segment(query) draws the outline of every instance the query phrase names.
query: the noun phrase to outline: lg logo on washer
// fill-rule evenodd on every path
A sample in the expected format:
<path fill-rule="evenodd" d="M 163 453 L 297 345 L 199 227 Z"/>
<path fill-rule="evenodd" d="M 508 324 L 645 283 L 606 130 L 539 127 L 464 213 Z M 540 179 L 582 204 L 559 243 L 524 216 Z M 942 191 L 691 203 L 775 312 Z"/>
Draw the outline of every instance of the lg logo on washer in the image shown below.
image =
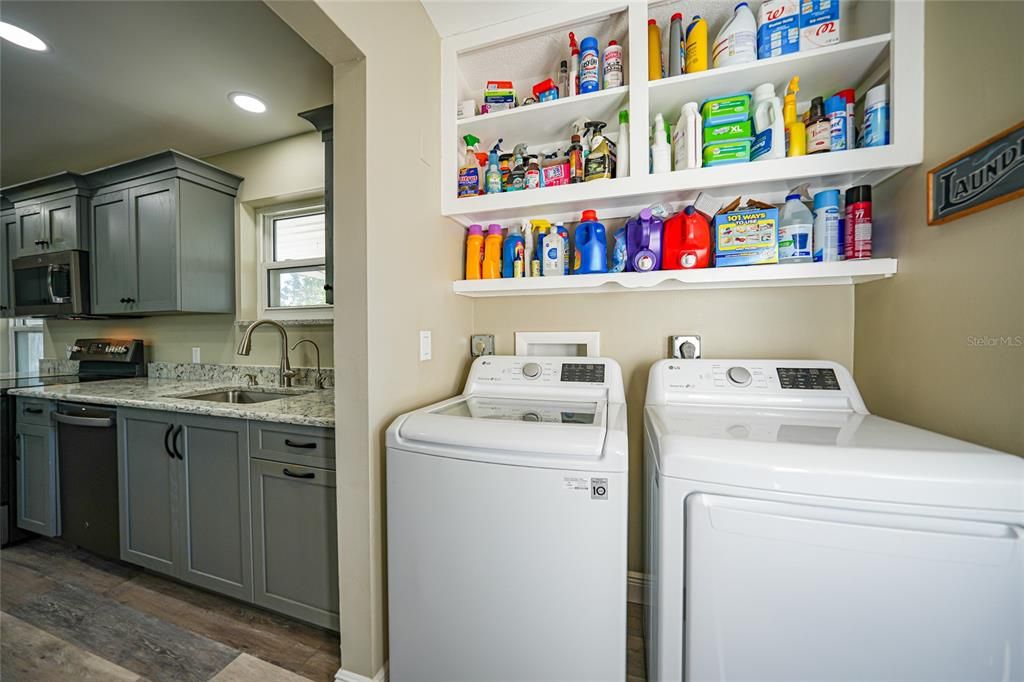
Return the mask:
<path fill-rule="evenodd" d="M 591 478 L 591 499 L 595 499 L 608 500 L 608 478 Z"/>

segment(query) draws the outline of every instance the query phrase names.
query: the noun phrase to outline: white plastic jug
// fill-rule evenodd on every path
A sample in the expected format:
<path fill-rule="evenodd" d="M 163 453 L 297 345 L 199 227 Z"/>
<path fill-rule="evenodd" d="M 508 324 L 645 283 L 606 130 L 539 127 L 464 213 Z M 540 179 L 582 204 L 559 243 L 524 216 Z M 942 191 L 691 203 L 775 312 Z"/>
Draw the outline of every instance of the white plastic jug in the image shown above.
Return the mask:
<path fill-rule="evenodd" d="M 734 15 L 719 32 L 712 46 L 712 67 L 716 68 L 757 61 L 756 43 L 757 25 L 754 16 L 747 2 L 740 2 L 734 9 Z"/>
<path fill-rule="evenodd" d="M 753 124 L 756 137 L 752 153 L 753 159 L 775 159 L 784 158 L 786 154 L 785 145 L 785 125 L 781 102 L 775 93 L 774 84 L 766 83 L 755 88 L 753 95 Z"/>
<path fill-rule="evenodd" d="M 688 102 L 681 108 L 681 114 L 673 131 L 673 143 L 675 166 L 676 170 L 690 169 L 701 167 L 702 155 L 702 120 L 696 102 Z"/>

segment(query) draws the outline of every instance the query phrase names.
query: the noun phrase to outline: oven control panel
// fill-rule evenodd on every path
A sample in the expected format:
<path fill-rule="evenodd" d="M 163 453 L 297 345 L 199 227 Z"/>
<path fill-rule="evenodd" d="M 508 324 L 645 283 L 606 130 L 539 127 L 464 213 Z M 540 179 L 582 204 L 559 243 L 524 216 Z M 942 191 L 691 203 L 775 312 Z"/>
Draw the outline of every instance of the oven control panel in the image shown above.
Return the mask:
<path fill-rule="evenodd" d="M 79 339 L 67 347 L 68 358 L 72 360 L 85 361 L 132 362 L 141 362 L 144 348 L 143 341 L 136 339 L 116 339 L 105 338 L 101 339 Z"/>

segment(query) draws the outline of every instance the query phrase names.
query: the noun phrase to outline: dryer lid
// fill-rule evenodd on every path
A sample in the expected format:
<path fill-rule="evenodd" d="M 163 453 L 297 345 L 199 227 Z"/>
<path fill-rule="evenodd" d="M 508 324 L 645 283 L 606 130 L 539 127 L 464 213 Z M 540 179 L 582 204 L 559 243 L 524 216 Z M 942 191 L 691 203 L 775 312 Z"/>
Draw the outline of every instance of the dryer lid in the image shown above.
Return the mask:
<path fill-rule="evenodd" d="M 647 436 L 662 476 L 782 492 L 853 499 L 964 508 L 1024 511 L 1024 459 L 872 415 L 843 411 L 692 407 L 671 405 L 646 407 Z"/>

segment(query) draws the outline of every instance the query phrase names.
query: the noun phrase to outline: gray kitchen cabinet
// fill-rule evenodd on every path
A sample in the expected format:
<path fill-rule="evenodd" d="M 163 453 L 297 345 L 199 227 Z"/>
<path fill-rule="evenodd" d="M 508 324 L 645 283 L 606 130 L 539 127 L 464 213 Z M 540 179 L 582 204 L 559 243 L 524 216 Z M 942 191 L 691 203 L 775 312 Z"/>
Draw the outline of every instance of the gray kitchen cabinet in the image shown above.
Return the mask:
<path fill-rule="evenodd" d="M 122 559 L 209 589 L 252 601 L 252 575 L 247 428 L 243 420 L 123 408 L 118 411 L 121 553 Z"/>
<path fill-rule="evenodd" d="M 85 178 L 74 173 L 62 173 L 3 189 L 4 196 L 14 204 L 15 212 L 14 226 L 10 235 L 10 257 L 14 258 L 71 249 L 88 250 L 88 199 L 90 192 Z"/>
<path fill-rule="evenodd" d="M 255 603 L 320 626 L 337 630 L 339 625 L 338 560 L 335 471 L 314 467 L 251 458 L 252 521 Z"/>
<path fill-rule="evenodd" d="M 180 579 L 232 596 L 251 601 L 253 597 L 247 429 L 244 420 L 187 415 L 178 415 L 181 432 L 175 434 L 176 448 L 181 454 L 178 521 L 182 551 Z"/>
<path fill-rule="evenodd" d="M 108 314 L 128 312 L 128 297 L 137 295 L 137 262 L 134 256 L 130 218 L 129 190 L 122 190 L 95 195 L 91 203 L 92 242 L 94 247 L 91 253 L 92 299 L 92 310 L 99 314 Z"/>
<path fill-rule="evenodd" d="M 10 209 L 0 212 L 0 318 L 8 318 L 13 316 L 12 279 L 10 264 L 9 235 L 13 234 L 13 229 L 16 222 L 16 214 L 12 206 Z"/>
<path fill-rule="evenodd" d="M 58 487 L 58 474 L 55 429 L 51 426 L 18 422 L 15 427 L 16 436 L 15 467 L 17 502 L 17 524 L 19 528 L 51 537 L 60 535 L 60 523 Z"/>

